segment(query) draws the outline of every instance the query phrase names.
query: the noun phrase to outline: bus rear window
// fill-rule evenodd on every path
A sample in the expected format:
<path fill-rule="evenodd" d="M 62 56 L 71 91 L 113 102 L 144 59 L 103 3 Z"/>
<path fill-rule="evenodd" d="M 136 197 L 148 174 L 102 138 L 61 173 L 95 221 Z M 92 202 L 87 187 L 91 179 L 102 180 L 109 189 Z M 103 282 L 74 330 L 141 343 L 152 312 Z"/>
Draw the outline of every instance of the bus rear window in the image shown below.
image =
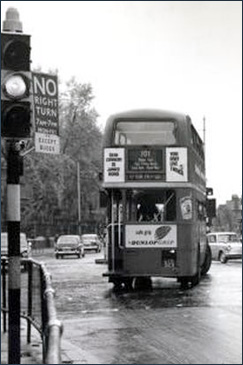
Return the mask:
<path fill-rule="evenodd" d="M 174 122 L 170 121 L 153 121 L 149 120 L 145 121 L 139 121 L 118 121 L 116 125 L 114 140 L 115 145 L 172 145 L 176 143 L 175 132 L 175 126 Z"/>

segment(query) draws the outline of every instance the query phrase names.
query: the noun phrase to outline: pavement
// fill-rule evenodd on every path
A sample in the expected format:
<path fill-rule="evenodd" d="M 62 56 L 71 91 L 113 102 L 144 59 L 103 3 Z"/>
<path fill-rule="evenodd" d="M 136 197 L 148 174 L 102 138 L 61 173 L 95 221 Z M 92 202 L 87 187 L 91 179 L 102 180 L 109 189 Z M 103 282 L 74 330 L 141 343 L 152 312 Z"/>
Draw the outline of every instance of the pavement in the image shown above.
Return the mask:
<path fill-rule="evenodd" d="M 21 358 L 20 364 L 43 364 L 42 343 L 41 337 L 38 331 L 32 326 L 31 329 L 31 343 L 27 345 L 27 323 L 25 319 L 21 318 Z M 99 364 L 99 360 L 91 354 L 70 342 L 67 338 L 73 337 L 69 332 L 67 335 L 67 331 L 64 324 L 64 332 L 61 338 L 61 364 Z M 9 364 L 8 359 L 8 332 L 3 332 L 3 317 L 1 312 L 1 322 L 2 326 L 1 331 L 1 364 Z M 96 264 L 103 264 L 107 263 L 106 258 L 96 259 Z M 8 319 L 7 324 L 8 326 Z"/>
<path fill-rule="evenodd" d="M 43 364 L 42 349 L 42 343 L 40 335 L 38 331 L 32 326 L 31 343 L 27 345 L 26 336 L 26 320 L 21 319 L 21 355 L 20 364 Z M 62 337 L 61 340 L 61 364 L 99 364 L 99 359 L 91 354 Z M 1 330 L 1 364 L 9 364 L 8 359 L 8 332 L 5 333 Z"/>
<path fill-rule="evenodd" d="M 27 336 L 26 338 L 27 330 L 26 319 L 21 319 L 21 359 L 20 364 L 43 364 L 42 357 L 42 341 L 39 333 L 32 325 L 31 339 L 31 343 L 27 345 Z M 1 334 L 1 364 L 9 364 L 8 359 L 8 332 L 4 333 L 2 329 Z"/>

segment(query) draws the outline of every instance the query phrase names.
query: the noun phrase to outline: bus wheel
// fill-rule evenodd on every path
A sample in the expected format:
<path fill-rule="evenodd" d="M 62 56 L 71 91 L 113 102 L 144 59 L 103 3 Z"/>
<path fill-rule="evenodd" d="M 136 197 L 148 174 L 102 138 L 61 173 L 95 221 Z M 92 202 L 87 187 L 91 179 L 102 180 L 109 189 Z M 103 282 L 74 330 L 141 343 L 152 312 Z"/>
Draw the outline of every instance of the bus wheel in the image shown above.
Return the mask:
<path fill-rule="evenodd" d="M 211 265 L 212 255 L 210 246 L 207 244 L 205 259 L 203 264 L 201 268 L 201 275 L 206 275 L 206 274 L 209 270 Z"/>
<path fill-rule="evenodd" d="M 192 287 L 198 285 L 200 281 L 200 275 L 201 277 L 200 273 L 200 269 L 195 275 L 191 277 L 191 283 Z"/>
<path fill-rule="evenodd" d="M 128 291 L 132 291 L 133 289 L 133 278 L 131 277 L 127 278 L 124 278 L 124 279 L 123 283 L 124 281 L 125 290 Z"/>
<path fill-rule="evenodd" d="M 152 281 L 150 277 L 137 277 L 135 278 L 135 282 L 134 286 L 136 290 L 151 290 L 152 288 Z"/>
<path fill-rule="evenodd" d="M 184 290 L 189 288 L 189 281 L 188 277 L 181 277 L 179 278 L 178 279 L 178 283 L 179 281 L 181 285 L 181 289 L 182 289 Z"/>
<path fill-rule="evenodd" d="M 117 291 L 121 290 L 122 288 L 122 279 L 120 278 L 114 278 L 112 281 L 114 286 L 114 290 Z"/>
<path fill-rule="evenodd" d="M 201 277 L 200 259 L 200 244 L 198 244 L 198 248 L 197 261 L 197 271 L 195 275 L 190 278 L 191 283 L 192 287 L 198 285 L 200 281 Z"/>

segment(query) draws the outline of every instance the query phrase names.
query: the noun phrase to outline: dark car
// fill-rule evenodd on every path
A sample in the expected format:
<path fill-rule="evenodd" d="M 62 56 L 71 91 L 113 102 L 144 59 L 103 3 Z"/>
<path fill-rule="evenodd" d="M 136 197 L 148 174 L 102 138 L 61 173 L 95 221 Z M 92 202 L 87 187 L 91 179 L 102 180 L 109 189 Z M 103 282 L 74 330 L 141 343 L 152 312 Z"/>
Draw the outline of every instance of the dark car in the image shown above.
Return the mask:
<path fill-rule="evenodd" d="M 91 250 L 95 250 L 97 253 L 101 251 L 101 242 L 97 234 L 83 234 L 81 237 L 82 242 L 84 246 L 84 250 L 87 251 Z"/>
<path fill-rule="evenodd" d="M 58 259 L 60 257 L 62 258 L 63 256 L 70 255 L 75 255 L 79 258 L 84 257 L 84 248 L 79 235 L 61 235 L 58 239 L 55 245 L 55 257 Z"/>

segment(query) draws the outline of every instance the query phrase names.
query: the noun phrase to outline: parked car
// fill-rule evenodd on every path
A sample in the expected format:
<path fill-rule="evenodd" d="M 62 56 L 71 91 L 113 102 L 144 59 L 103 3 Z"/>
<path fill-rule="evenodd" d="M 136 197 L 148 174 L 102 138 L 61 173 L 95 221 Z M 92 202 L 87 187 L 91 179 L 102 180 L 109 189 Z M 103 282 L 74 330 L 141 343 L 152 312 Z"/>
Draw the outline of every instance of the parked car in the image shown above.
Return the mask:
<path fill-rule="evenodd" d="M 102 245 L 100 240 L 97 234 L 83 234 L 81 237 L 82 242 L 83 242 L 85 252 L 86 251 L 91 250 L 95 250 L 97 253 L 101 251 L 101 249 Z"/>
<path fill-rule="evenodd" d="M 212 232 L 214 233 L 209 233 L 207 236 L 209 245 L 210 245 L 212 253 L 212 259 L 217 260 L 218 260 L 222 263 L 226 263 L 228 260 L 233 259 L 241 259 L 242 257 L 242 243 L 235 232 Z"/>
<path fill-rule="evenodd" d="M 63 258 L 63 256 L 70 255 L 77 255 L 78 258 L 84 257 L 84 247 L 81 240 L 79 235 L 61 235 L 58 239 L 55 245 L 55 256 L 58 260 L 59 257 Z"/>
<path fill-rule="evenodd" d="M 20 253 L 21 257 L 26 258 L 28 258 L 31 254 L 31 243 L 27 241 L 27 238 L 25 233 L 20 233 Z M 8 233 L 6 232 L 1 232 L 1 256 L 8 256 Z"/>

